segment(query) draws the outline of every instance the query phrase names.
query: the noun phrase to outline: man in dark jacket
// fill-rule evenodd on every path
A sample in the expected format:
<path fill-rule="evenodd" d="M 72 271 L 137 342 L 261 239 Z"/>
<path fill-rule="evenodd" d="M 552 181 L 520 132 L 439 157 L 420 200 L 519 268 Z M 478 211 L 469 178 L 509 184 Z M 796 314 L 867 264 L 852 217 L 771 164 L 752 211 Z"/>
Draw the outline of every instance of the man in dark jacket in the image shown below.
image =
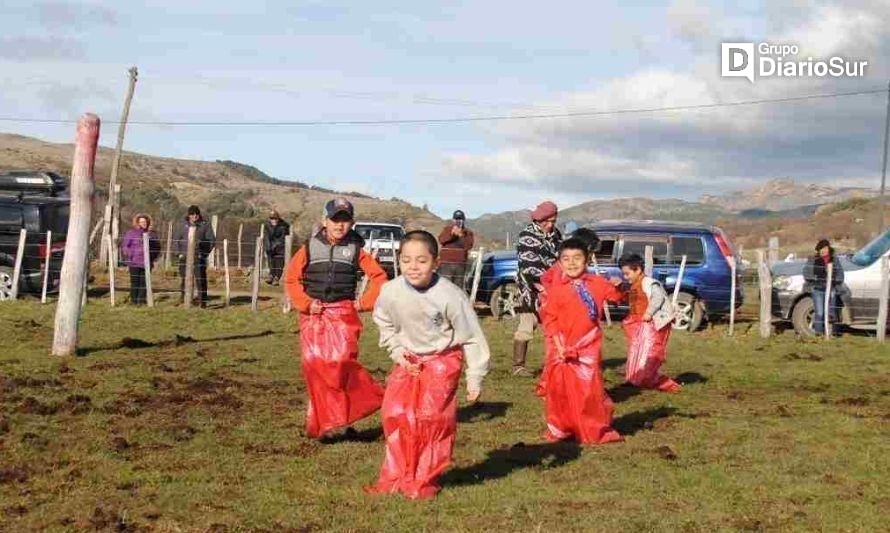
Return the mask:
<path fill-rule="evenodd" d="M 285 261 L 290 258 L 285 258 L 285 241 L 290 232 L 290 225 L 281 219 L 277 211 L 273 211 L 264 226 L 264 247 L 270 267 L 270 272 L 267 283 L 274 285 L 278 285 L 283 272 Z"/>
<path fill-rule="evenodd" d="M 199 207 L 194 204 L 188 207 L 186 219 L 174 230 L 173 245 L 179 260 L 179 272 L 181 279 L 180 292 L 185 299 L 185 279 L 189 229 L 195 226 L 195 247 L 194 282 L 199 294 L 201 308 L 206 307 L 208 299 L 207 290 L 207 258 L 214 248 L 216 238 L 212 228 L 202 217 Z"/>
<path fill-rule="evenodd" d="M 844 283 L 844 273 L 842 265 L 835 255 L 835 251 L 827 239 L 821 239 L 816 246 L 816 255 L 809 260 L 804 269 L 804 278 L 810 288 L 814 306 L 814 319 L 813 328 L 817 335 L 825 335 L 825 312 L 826 292 L 830 293 L 829 312 L 829 320 L 833 334 L 837 334 L 837 315 L 838 303 Z M 828 283 L 828 265 L 832 265 L 831 291 L 827 291 Z"/>
<path fill-rule="evenodd" d="M 460 288 L 465 290 L 465 280 L 468 256 L 475 243 L 474 233 L 466 227 L 466 217 L 462 211 L 458 210 L 453 213 L 452 221 L 443 229 L 438 238 L 441 245 L 438 271 L 439 275 L 449 280 Z"/>
<path fill-rule="evenodd" d="M 514 336 L 513 375 L 528 376 L 533 375 L 525 367 L 528 344 L 532 340 L 534 330 L 539 323 L 537 314 L 540 282 L 540 278 L 557 260 L 559 246 L 562 240 L 561 234 L 556 227 L 558 208 L 552 201 L 544 201 L 531 214 L 532 222 L 520 233 L 517 241 L 519 301 L 519 323 Z"/>

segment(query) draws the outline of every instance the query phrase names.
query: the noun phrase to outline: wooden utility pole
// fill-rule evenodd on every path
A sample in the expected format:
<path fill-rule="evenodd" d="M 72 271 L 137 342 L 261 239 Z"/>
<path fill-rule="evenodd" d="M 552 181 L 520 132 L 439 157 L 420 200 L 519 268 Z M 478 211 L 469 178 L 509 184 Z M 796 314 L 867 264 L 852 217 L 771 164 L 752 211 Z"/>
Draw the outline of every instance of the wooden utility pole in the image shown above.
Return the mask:
<path fill-rule="evenodd" d="M 100 125 L 99 117 L 93 114 L 86 114 L 79 118 L 71 178 L 70 203 L 70 216 L 60 280 L 59 300 L 56 309 L 52 354 L 58 356 L 68 356 L 76 354 L 79 321 L 87 277 L 89 236 L 94 186 L 94 168 Z"/>
<path fill-rule="evenodd" d="M 186 264 L 184 280 L 183 302 L 184 308 L 191 308 L 192 304 L 192 300 L 195 284 L 195 278 L 194 273 L 196 261 L 196 226 L 190 225 L 188 231 L 187 243 Z"/>
<path fill-rule="evenodd" d="M 152 281 L 152 263 L 150 253 L 149 233 L 145 231 L 142 235 L 142 246 L 144 262 L 144 272 L 146 296 L 146 302 L 149 307 L 154 307 L 154 299 Z"/>
<path fill-rule="evenodd" d="M 879 203 L 879 224 L 877 230 L 878 234 L 883 233 L 885 226 L 885 207 L 886 199 L 885 195 L 886 189 L 886 178 L 888 162 L 888 145 L 890 145 L 890 83 L 888 83 L 888 90 L 887 111 L 885 121 L 885 129 L 883 143 L 883 151 L 882 172 Z"/>
<path fill-rule="evenodd" d="M 117 143 L 112 162 L 109 184 L 107 192 L 108 196 L 107 204 L 112 207 L 110 215 L 111 218 L 106 218 L 102 242 L 104 246 L 100 252 L 100 262 L 104 262 L 105 256 L 110 250 L 105 249 L 106 237 L 111 229 L 112 220 L 119 219 L 120 215 L 119 211 L 120 207 L 119 202 L 119 197 L 115 193 L 119 191 L 116 187 L 122 151 L 128 118 L 138 73 L 137 67 L 133 66 L 128 70 L 129 76 L 129 83 L 118 131 Z M 115 240 L 115 246 L 117 236 L 113 236 Z M 108 210 L 104 214 L 109 215 Z"/>
<path fill-rule="evenodd" d="M 764 250 L 757 250 L 758 275 L 759 279 L 760 295 L 760 336 L 763 338 L 769 338 L 772 332 L 772 280 L 771 273 L 767 265 Z"/>

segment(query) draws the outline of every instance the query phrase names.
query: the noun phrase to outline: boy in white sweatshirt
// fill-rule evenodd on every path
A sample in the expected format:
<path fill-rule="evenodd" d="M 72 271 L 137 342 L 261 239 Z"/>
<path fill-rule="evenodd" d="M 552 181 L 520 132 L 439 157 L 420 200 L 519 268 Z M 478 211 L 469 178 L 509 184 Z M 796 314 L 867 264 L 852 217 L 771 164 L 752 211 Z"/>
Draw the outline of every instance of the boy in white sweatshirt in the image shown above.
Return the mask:
<path fill-rule="evenodd" d="M 436 480 L 450 466 L 456 428 L 457 412 L 456 394 L 463 358 L 467 364 L 467 400 L 474 403 L 481 394 L 482 381 L 488 370 L 490 355 L 489 348 L 472 305 L 464 292 L 448 280 L 437 275 L 438 244 L 434 236 L 424 231 L 411 231 L 402 239 L 399 256 L 401 276 L 385 284 L 375 307 L 373 318 L 380 331 L 380 345 L 388 350 L 396 365 L 388 378 L 382 408 L 383 426 L 386 439 L 385 457 L 377 482 L 364 488 L 367 493 L 383 494 L 400 492 L 409 499 L 433 498 L 441 490 Z"/>

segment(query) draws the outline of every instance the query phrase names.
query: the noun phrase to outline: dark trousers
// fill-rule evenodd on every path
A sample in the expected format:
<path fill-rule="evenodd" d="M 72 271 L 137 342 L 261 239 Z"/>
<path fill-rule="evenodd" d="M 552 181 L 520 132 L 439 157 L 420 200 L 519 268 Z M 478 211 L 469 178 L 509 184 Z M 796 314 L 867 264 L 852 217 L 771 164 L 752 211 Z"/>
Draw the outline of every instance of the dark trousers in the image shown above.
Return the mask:
<path fill-rule="evenodd" d="M 145 268 L 129 267 L 130 281 L 130 302 L 135 305 L 141 305 L 147 303 L 147 296 Z"/>
<path fill-rule="evenodd" d="M 462 290 L 466 289 L 465 284 L 466 266 L 466 262 L 454 263 L 446 263 L 442 262 L 439 266 L 437 271 L 440 276 L 447 279 L 456 285 Z"/>
<path fill-rule="evenodd" d="M 270 279 L 274 281 L 280 280 L 282 276 L 285 262 L 284 254 L 271 254 L 268 256 L 270 268 Z"/>
<path fill-rule="evenodd" d="M 207 265 L 206 258 L 196 259 L 194 270 L 194 283 L 199 295 L 200 303 L 205 305 L 208 301 L 207 286 Z M 181 278 L 180 292 L 184 299 L 185 287 L 185 282 L 186 264 L 184 260 L 179 263 L 179 274 Z"/>

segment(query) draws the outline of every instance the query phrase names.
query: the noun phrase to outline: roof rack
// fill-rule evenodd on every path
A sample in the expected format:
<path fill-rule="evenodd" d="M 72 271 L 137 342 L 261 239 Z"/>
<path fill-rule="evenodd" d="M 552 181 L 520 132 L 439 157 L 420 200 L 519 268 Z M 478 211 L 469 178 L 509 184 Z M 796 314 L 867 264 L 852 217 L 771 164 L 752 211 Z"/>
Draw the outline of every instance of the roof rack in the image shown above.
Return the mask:
<path fill-rule="evenodd" d="M 0 191 L 5 192 L 13 192 L 21 195 L 28 194 L 40 194 L 54 196 L 68 187 L 67 180 L 63 177 L 52 172 L 34 171 L 11 171 L 0 173 Z"/>

